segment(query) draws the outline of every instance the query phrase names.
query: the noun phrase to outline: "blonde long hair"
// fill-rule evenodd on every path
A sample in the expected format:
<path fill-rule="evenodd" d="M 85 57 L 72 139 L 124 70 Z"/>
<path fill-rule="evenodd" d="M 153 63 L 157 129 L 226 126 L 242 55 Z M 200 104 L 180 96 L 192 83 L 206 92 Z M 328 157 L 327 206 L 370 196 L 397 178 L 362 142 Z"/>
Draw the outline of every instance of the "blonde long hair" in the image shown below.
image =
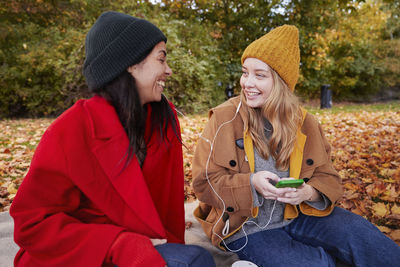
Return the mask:
<path fill-rule="evenodd" d="M 259 154 L 266 160 L 271 155 L 276 161 L 276 165 L 279 170 L 287 170 L 289 167 L 289 159 L 294 147 L 296 140 L 296 133 L 302 122 L 302 112 L 300 106 L 299 100 L 275 71 L 271 69 L 273 80 L 273 87 L 269 96 L 261 108 L 251 108 L 246 104 L 245 97 L 243 90 L 241 92 L 243 107 L 248 115 L 247 125 L 244 126 L 248 131 Z M 264 133 L 264 123 L 263 116 L 271 123 L 273 130 L 271 138 L 268 141 Z"/>

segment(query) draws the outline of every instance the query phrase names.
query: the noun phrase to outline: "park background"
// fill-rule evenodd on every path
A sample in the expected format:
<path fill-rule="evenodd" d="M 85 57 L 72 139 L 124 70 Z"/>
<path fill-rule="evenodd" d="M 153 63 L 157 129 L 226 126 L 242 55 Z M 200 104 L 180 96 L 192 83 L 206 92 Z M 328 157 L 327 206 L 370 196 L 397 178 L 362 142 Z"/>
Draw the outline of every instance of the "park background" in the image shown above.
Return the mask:
<path fill-rule="evenodd" d="M 241 90 L 238 83 L 241 73 L 240 57 L 247 45 L 277 26 L 284 24 L 293 24 L 299 28 L 301 53 L 300 78 L 295 90 L 307 109 L 317 117 L 333 147 L 332 156 L 333 163 L 343 179 L 345 194 L 339 205 L 365 217 L 379 227 L 381 231 L 400 244 L 400 12 L 400 1 L 396 0 L 287 0 L 283 1 L 171 0 L 149 1 L 119 0 L 3 0 L 0 9 L 0 211 L 8 209 L 29 167 L 30 161 L 42 134 L 55 118 L 80 98 L 89 96 L 82 73 L 85 34 L 100 14 L 108 10 L 116 10 L 149 20 L 161 28 L 168 38 L 168 62 L 174 73 L 168 80 L 165 95 L 186 115 L 180 118 L 184 148 L 185 180 L 185 198 L 191 202 L 195 197 L 191 188 L 191 164 L 196 142 L 207 120 L 206 110 L 225 101 L 225 88 L 231 85 L 236 95 Z M 330 84 L 334 108 L 322 110 L 318 109 L 321 85 Z M 367 104 L 380 101 L 380 104 Z"/>

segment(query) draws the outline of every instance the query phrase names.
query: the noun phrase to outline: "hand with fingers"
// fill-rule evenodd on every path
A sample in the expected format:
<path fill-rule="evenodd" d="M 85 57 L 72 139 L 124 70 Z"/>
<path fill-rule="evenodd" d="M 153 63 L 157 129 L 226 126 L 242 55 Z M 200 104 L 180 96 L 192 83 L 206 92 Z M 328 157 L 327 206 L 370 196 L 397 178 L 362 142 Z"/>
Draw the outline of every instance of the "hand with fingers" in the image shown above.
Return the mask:
<path fill-rule="evenodd" d="M 289 192 L 284 192 L 281 196 L 277 198 L 277 200 L 282 202 L 294 205 L 297 205 L 305 201 L 317 201 L 321 200 L 321 196 L 319 192 L 316 189 L 309 185 L 305 183 L 302 184 L 302 185 Z M 283 178 L 280 180 L 286 180 L 295 179 L 290 177 L 288 178 Z"/>
<path fill-rule="evenodd" d="M 277 188 L 273 185 L 282 180 L 295 179 L 293 178 L 280 178 L 275 174 L 271 172 L 267 171 L 259 171 L 253 175 L 252 182 L 257 192 L 261 194 L 265 199 L 271 199 L 290 204 L 297 205 L 304 201 L 317 201 L 321 199 L 320 195 L 316 189 L 309 185 L 304 183 L 300 187 L 296 188 L 288 187 L 281 188 Z"/>
<path fill-rule="evenodd" d="M 261 171 L 254 173 L 252 180 L 253 185 L 257 192 L 262 195 L 265 199 L 271 199 L 275 200 L 279 198 L 284 196 L 285 193 L 289 193 L 294 191 L 294 188 L 277 188 L 273 185 L 275 184 L 280 180 L 279 176 L 271 172 L 267 171 Z"/>

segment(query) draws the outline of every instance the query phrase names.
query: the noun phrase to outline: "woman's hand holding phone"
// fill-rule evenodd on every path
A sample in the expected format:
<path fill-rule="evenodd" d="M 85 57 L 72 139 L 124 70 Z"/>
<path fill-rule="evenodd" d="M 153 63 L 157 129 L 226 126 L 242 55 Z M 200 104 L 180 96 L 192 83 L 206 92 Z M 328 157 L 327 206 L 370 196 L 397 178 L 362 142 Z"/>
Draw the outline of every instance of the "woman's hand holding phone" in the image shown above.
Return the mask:
<path fill-rule="evenodd" d="M 255 173 L 254 172 L 252 179 L 252 183 L 258 193 L 262 195 L 265 199 L 271 199 L 275 200 L 279 198 L 279 197 L 283 197 L 285 193 L 295 192 L 295 188 L 286 187 L 284 188 L 277 188 L 273 185 L 275 184 L 280 180 L 282 180 L 277 175 L 271 172 L 267 171 L 260 171 Z"/>
<path fill-rule="evenodd" d="M 279 201 L 290 204 L 295 205 L 297 205 L 305 201 L 318 201 L 322 198 L 321 197 L 318 191 L 311 186 L 303 182 L 300 186 L 296 187 L 294 191 L 285 193 L 276 199 Z M 280 181 L 290 181 L 286 183 L 289 185 L 295 186 L 300 181 L 293 178 L 284 178 Z M 293 180 L 293 184 L 289 182 Z"/>
<path fill-rule="evenodd" d="M 303 182 L 299 186 L 299 181 L 293 178 L 280 178 L 275 174 L 271 172 L 267 171 L 260 171 L 253 174 L 252 183 L 258 193 L 259 193 L 266 199 L 271 199 L 294 205 L 298 205 L 304 201 L 317 201 L 321 199 L 319 192 L 311 186 Z M 284 187 L 277 188 L 276 186 L 278 183 L 283 185 Z M 291 187 L 296 186 L 298 187 Z"/>

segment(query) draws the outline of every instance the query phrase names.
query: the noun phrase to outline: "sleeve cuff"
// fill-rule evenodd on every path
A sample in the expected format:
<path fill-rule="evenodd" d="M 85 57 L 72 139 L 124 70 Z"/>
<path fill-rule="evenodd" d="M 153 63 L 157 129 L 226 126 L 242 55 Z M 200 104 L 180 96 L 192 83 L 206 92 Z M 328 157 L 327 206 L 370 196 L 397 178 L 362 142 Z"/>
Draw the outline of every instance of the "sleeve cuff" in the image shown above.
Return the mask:
<path fill-rule="evenodd" d="M 253 172 L 250 176 L 250 183 L 253 199 L 253 205 L 254 207 L 258 207 L 262 206 L 263 202 L 264 202 L 264 198 L 259 194 L 258 193 L 255 188 L 252 181 L 253 177 Z"/>
<path fill-rule="evenodd" d="M 331 205 L 331 201 L 324 195 L 325 194 L 319 193 L 321 195 L 322 199 L 322 200 L 314 202 L 310 201 L 305 201 L 306 204 L 318 210 L 324 210 L 330 206 Z"/>

